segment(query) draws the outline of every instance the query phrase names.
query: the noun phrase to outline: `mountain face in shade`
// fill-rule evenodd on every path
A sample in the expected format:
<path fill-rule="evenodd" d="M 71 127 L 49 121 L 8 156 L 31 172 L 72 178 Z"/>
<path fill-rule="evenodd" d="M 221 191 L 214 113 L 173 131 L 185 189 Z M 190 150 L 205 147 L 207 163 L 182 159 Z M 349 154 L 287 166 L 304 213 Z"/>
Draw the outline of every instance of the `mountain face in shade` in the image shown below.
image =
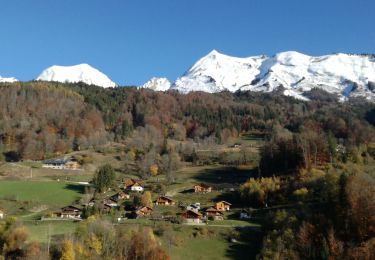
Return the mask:
<path fill-rule="evenodd" d="M 52 66 L 44 70 L 35 80 L 50 81 L 54 81 L 66 83 L 70 83 L 83 82 L 87 84 L 100 86 L 105 88 L 110 87 L 116 87 L 116 83 L 112 81 L 103 73 L 87 64 L 78 64 L 80 65 L 68 66 Z"/>

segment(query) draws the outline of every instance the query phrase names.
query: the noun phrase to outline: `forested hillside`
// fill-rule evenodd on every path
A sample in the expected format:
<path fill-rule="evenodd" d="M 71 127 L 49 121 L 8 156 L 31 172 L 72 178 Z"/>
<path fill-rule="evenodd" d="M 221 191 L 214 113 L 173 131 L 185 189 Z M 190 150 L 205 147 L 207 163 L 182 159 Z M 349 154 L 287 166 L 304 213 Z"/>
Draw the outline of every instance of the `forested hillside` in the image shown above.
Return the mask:
<path fill-rule="evenodd" d="M 283 150 L 292 147 L 296 153 L 291 163 L 282 166 L 275 164 L 276 169 L 286 171 L 298 166 L 329 161 L 333 152 L 328 140 L 339 142 L 354 153 L 361 145 L 368 144 L 374 136 L 374 129 L 371 125 L 374 121 L 374 106 L 369 103 L 355 101 L 343 103 L 336 102 L 334 96 L 315 90 L 309 94 L 315 100 L 308 102 L 300 101 L 277 94 L 261 94 L 249 92 L 232 93 L 226 92 L 215 94 L 196 92 L 184 95 L 172 91 L 163 93 L 149 90 L 138 90 L 134 88 L 117 88 L 105 89 L 84 84 L 69 84 L 38 82 L 6 83 L 1 85 L 0 132 L 2 141 L 0 149 L 4 152 L 20 158 L 39 159 L 103 143 L 110 140 L 119 141 L 125 140 L 137 127 L 153 127 L 165 138 L 184 140 L 188 139 L 197 140 L 209 139 L 218 143 L 224 142 L 228 138 L 246 132 L 267 136 L 267 140 L 272 143 L 263 151 L 266 161 L 268 153 L 278 157 L 278 152 L 273 153 L 271 149 L 276 146 L 282 157 Z M 274 170 L 268 167 L 262 167 L 265 173 L 271 174 Z M 284 160 L 280 157 L 279 164 Z"/>
<path fill-rule="evenodd" d="M 63 154 L 79 147 L 86 147 L 103 143 L 107 140 L 107 134 L 105 130 L 101 113 L 91 106 L 87 105 L 79 94 L 60 85 L 55 85 L 37 82 L 23 83 L 18 82 L 11 84 L 1 84 L 0 89 L 1 93 L 0 98 L 0 152 L 10 160 L 27 159 L 41 159 L 59 154 Z"/>

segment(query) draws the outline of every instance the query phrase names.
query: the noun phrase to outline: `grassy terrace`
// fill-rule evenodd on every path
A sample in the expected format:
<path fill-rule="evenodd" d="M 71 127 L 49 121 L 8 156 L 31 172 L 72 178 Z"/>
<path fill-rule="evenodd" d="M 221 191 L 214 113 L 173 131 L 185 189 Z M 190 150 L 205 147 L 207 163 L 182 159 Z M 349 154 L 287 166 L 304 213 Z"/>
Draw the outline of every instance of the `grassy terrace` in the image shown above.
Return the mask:
<path fill-rule="evenodd" d="M 0 207 L 3 207 L 6 211 L 8 215 L 22 215 L 25 220 L 32 219 L 38 215 L 38 212 L 45 210 L 55 210 L 59 208 L 73 203 L 80 198 L 84 191 L 84 186 L 73 183 L 59 181 L 26 181 L 22 180 L 20 181 L 0 181 Z"/>
<path fill-rule="evenodd" d="M 67 221 L 40 221 L 36 222 L 26 222 L 24 223 L 27 228 L 29 232 L 29 241 L 37 241 L 41 243 L 47 243 L 49 237 L 52 238 L 55 236 L 68 235 L 74 233 L 76 228 L 77 228 L 78 224 L 77 222 Z"/>

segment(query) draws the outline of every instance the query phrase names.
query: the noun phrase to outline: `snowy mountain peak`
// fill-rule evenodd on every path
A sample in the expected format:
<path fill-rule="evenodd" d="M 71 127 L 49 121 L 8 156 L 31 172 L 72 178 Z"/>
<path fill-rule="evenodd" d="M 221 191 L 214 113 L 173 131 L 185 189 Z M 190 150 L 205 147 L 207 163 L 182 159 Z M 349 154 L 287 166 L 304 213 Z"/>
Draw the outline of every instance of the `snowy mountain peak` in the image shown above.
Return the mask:
<path fill-rule="evenodd" d="M 13 83 L 11 82 L 16 82 L 19 81 L 15 78 L 14 77 L 4 78 L 0 76 L 0 83 L 7 82 Z"/>
<path fill-rule="evenodd" d="M 246 58 L 231 57 L 213 50 L 207 55 L 200 59 L 182 76 L 175 81 L 171 88 L 179 91 L 185 93 L 192 91 L 217 92 L 228 90 L 234 92 L 238 90 L 245 91 L 249 90 L 254 91 L 271 92 L 283 87 L 285 96 L 287 95 L 306 100 L 304 93 L 314 88 L 320 88 L 328 92 L 336 94 L 343 99 L 350 97 L 361 97 L 375 101 L 375 60 L 373 56 L 351 55 L 342 53 L 315 57 L 310 56 L 294 51 L 281 52 L 271 57 L 263 56 L 254 56 Z"/>
<path fill-rule="evenodd" d="M 142 86 L 138 87 L 140 88 L 144 88 L 151 89 L 155 91 L 168 91 L 166 90 L 170 89 L 171 85 L 170 81 L 166 78 L 158 78 L 154 77 L 148 81 Z"/>
<path fill-rule="evenodd" d="M 104 74 L 98 70 L 87 64 L 77 64 L 79 65 L 67 66 L 63 66 L 55 65 L 50 67 L 46 69 L 38 76 L 36 80 L 49 81 L 65 82 L 72 83 L 83 82 L 89 84 L 100 86 L 105 88 L 110 87 L 114 87 L 117 85 L 112 81 Z"/>

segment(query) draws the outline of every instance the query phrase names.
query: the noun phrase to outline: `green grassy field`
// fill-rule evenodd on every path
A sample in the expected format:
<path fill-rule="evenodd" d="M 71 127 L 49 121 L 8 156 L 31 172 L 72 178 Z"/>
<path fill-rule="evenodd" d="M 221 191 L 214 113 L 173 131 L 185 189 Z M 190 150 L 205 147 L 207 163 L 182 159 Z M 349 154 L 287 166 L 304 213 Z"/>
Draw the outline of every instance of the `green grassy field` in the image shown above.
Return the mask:
<path fill-rule="evenodd" d="M 60 207 L 71 204 L 76 200 L 80 198 L 84 191 L 84 186 L 72 183 L 52 181 L 0 181 L 0 199 L 20 201 L 24 201 L 33 202 L 40 204 L 44 204 L 53 207 Z"/>
<path fill-rule="evenodd" d="M 36 222 L 25 222 L 24 225 L 26 226 L 29 233 L 29 240 L 32 241 L 37 241 L 41 243 L 46 243 L 48 240 L 48 236 L 52 237 L 58 235 L 66 235 L 74 233 L 78 223 L 70 221 L 40 221 Z"/>
<path fill-rule="evenodd" d="M 212 259 L 218 260 L 235 259 L 253 259 L 257 253 L 253 246 L 239 242 L 233 243 L 228 240 L 228 236 L 233 230 L 233 228 L 215 227 L 206 227 L 183 226 L 174 231 L 175 235 L 181 239 L 182 243 L 178 246 L 169 246 L 167 242 L 163 240 L 163 246 L 167 251 L 169 253 L 172 260 L 195 259 L 209 260 Z M 206 231 L 203 236 L 199 231 L 200 228 Z"/>

